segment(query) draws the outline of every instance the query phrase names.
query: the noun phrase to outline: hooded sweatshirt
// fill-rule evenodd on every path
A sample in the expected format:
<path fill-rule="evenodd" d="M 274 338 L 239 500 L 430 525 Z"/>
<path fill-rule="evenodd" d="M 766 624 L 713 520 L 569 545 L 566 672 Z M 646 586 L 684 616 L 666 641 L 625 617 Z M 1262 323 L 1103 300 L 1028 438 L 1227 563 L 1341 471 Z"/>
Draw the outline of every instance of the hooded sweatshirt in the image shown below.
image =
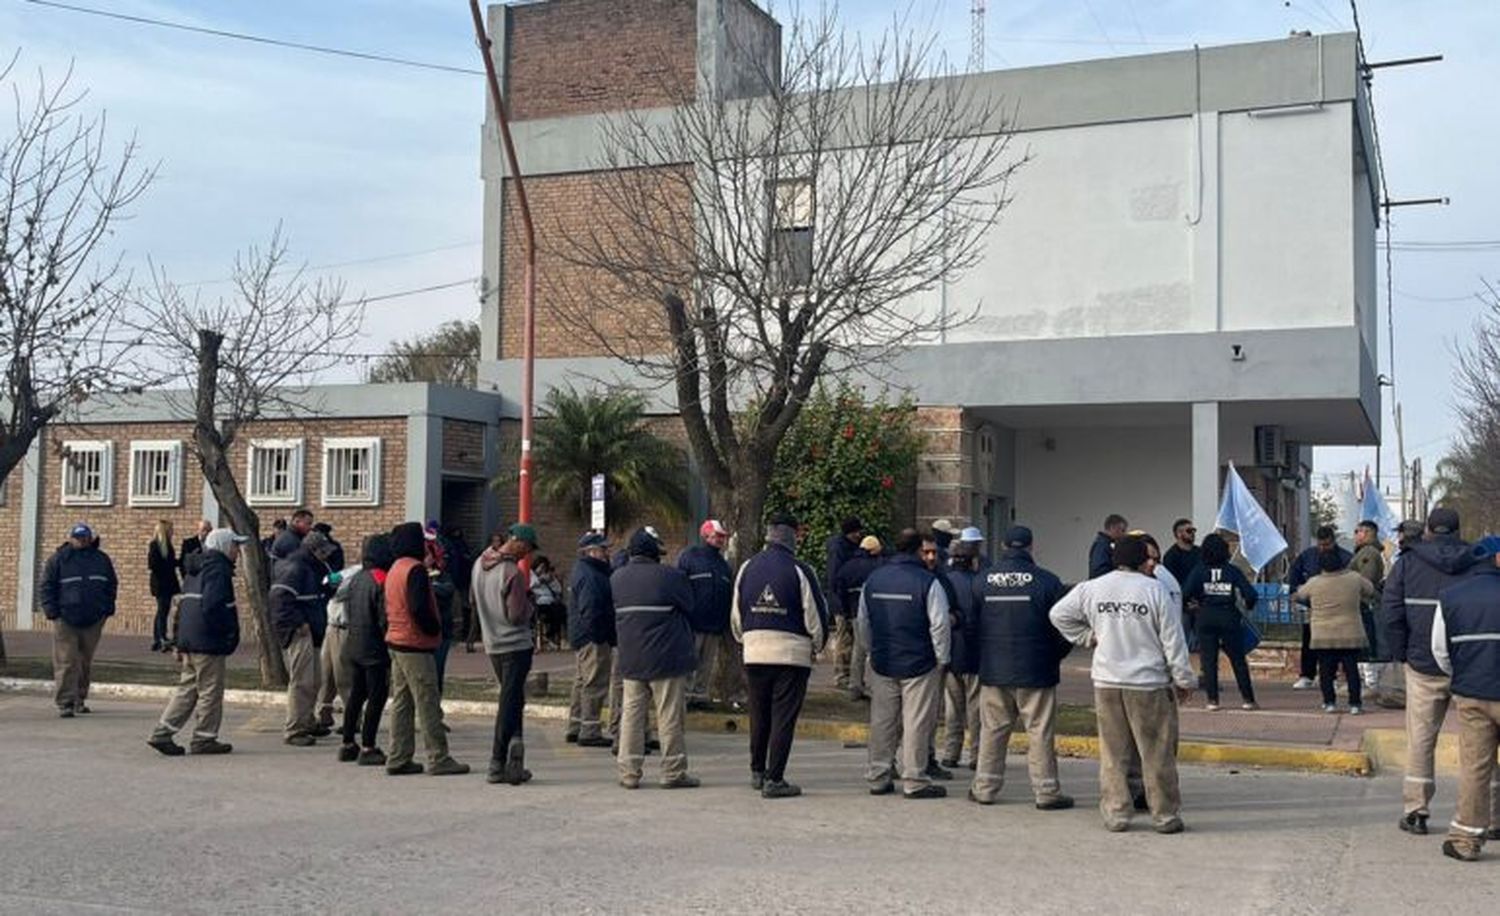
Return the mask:
<path fill-rule="evenodd" d="M 1407 663 L 1421 673 L 1433 676 L 1445 676 L 1431 652 L 1432 623 L 1440 592 L 1470 574 L 1476 562 L 1470 545 L 1454 535 L 1434 535 L 1402 551 L 1391 566 L 1382 594 L 1382 611 L 1390 650 L 1394 660 Z"/>
<path fill-rule="evenodd" d="M 503 546 L 485 550 L 473 566 L 471 580 L 471 601 L 480 622 L 486 653 L 494 655 L 532 648 L 531 621 L 535 612 L 533 600 L 525 578 L 519 574 L 518 557 Z"/>
<path fill-rule="evenodd" d="M 1197 680 L 1192 668 L 1180 618 L 1168 589 L 1153 577 L 1119 568 L 1098 578 L 1078 584 L 1052 608 L 1048 617 L 1063 636 L 1080 647 L 1095 641 L 1091 672 L 1096 687 L 1156 690 L 1173 684 L 1186 689 L 1196 688 Z"/>

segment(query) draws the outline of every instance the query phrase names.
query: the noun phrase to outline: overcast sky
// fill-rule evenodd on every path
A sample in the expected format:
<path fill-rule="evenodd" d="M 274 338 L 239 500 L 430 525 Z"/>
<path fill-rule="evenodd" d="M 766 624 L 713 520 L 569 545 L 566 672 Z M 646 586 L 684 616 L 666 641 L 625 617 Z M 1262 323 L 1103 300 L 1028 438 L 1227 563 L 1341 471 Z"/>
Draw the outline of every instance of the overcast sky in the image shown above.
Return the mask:
<path fill-rule="evenodd" d="M 0 51 L 20 46 L 22 71 L 60 74 L 72 63 L 76 85 L 89 89 L 88 107 L 106 110 L 117 137 L 135 131 L 145 157 L 160 164 L 160 176 L 117 237 L 133 264 L 149 256 L 180 282 L 216 281 L 224 276 L 236 250 L 266 237 L 281 220 L 299 258 L 345 278 L 353 292 L 377 295 L 452 283 L 453 288 L 371 304 L 362 349 L 373 352 L 446 319 L 475 316 L 480 247 L 479 127 L 484 104 L 481 78 L 230 41 L 48 8 L 21 0 L 0 0 Z M 1500 278 L 1500 171 L 1493 167 L 1500 134 L 1491 96 L 1500 82 L 1493 38 L 1500 33 L 1500 3 L 1365 0 L 1359 6 L 1368 54 L 1373 61 L 1441 51 L 1444 63 L 1379 71 L 1374 91 L 1391 197 L 1449 196 L 1451 206 L 1400 210 L 1392 224 L 1396 242 L 1492 241 L 1478 250 L 1394 252 L 1396 375 L 1404 408 L 1408 457 L 1440 458 L 1452 430 L 1450 344 L 1468 329 L 1481 309 L 1472 296 L 1483 277 Z M 1351 29 L 1349 6 L 1332 0 L 989 0 L 985 65 L 992 69 L 1281 37 L 1294 28 L 1330 32 Z M 68 0 L 109 11 L 468 68 L 477 66 L 466 0 Z M 842 5 L 853 27 L 874 30 L 896 14 L 939 34 L 943 49 L 959 64 L 969 58 L 970 0 L 861 0 Z M 1361 469 L 1374 461 L 1372 449 L 1323 449 L 1318 456 L 1319 471 Z M 1388 393 L 1386 473 L 1396 466 Z M 1383 319 L 1380 367 L 1390 373 Z M 201 294 L 215 295 L 225 287 L 207 282 Z"/>

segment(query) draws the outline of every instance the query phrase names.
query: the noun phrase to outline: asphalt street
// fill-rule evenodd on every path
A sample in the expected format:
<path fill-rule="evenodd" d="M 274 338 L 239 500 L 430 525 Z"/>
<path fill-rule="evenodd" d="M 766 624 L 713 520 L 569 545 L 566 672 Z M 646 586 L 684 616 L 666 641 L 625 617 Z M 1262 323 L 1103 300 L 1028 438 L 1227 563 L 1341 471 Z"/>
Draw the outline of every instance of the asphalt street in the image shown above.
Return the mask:
<path fill-rule="evenodd" d="M 0 695 L 0 912 L 34 914 L 111 912 L 898 913 L 1255 913 L 1278 914 L 1454 912 L 1490 909 L 1500 891 L 1500 853 L 1470 865 L 1444 859 L 1438 835 L 1417 839 L 1396 831 L 1400 778 L 1363 779 L 1184 767 L 1184 835 L 1158 837 L 1143 818 L 1125 835 L 1104 832 L 1097 813 L 1096 765 L 1088 761 L 1063 761 L 1063 787 L 1080 801 L 1073 812 L 1040 812 L 1031 807 L 1022 758 L 1013 758 L 1003 804 L 985 809 L 964 800 L 964 782 L 951 783 L 952 797 L 930 802 L 868 797 L 861 779 L 864 751 L 826 742 L 798 742 L 788 776 L 807 791 L 801 799 L 766 801 L 749 789 L 744 735 L 688 735 L 691 768 L 705 783 L 697 790 L 662 791 L 650 779 L 636 792 L 618 788 L 609 752 L 565 745 L 557 724 L 528 723 L 528 761 L 537 778 L 524 787 L 490 786 L 482 778 L 492 723 L 480 718 L 453 718 L 453 752 L 477 771 L 465 777 L 387 777 L 382 770 L 337 763 L 332 744 L 302 751 L 281 745 L 274 713 L 230 708 L 223 737 L 236 745 L 228 757 L 164 759 L 143 744 L 159 708 L 100 699 L 92 716 L 61 721 L 43 696 Z M 1441 783 L 1433 823 L 1445 825 L 1452 812 L 1453 785 Z"/>

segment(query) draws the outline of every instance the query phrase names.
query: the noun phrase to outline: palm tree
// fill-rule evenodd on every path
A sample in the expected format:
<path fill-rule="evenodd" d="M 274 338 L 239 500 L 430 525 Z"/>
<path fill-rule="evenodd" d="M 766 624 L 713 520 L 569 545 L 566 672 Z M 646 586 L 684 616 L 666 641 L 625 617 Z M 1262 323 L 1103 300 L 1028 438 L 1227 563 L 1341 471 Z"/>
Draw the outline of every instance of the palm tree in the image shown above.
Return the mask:
<path fill-rule="evenodd" d="M 544 415 L 537 419 L 534 447 L 536 497 L 564 507 L 572 517 L 582 522 L 590 517 L 591 481 L 594 474 L 606 474 L 609 527 L 621 529 L 643 520 L 680 524 L 687 516 L 687 468 L 683 450 L 651 432 L 646 423 L 647 397 L 636 391 L 578 391 L 570 387 L 551 390 L 543 404 Z"/>

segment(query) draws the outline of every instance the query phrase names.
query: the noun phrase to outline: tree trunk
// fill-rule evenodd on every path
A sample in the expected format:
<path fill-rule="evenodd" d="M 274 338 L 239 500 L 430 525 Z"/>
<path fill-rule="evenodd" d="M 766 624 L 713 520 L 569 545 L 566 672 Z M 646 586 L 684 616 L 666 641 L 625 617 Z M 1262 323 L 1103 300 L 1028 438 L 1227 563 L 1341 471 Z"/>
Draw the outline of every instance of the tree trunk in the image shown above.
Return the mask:
<path fill-rule="evenodd" d="M 226 442 L 218 427 L 215 407 L 221 335 L 210 331 L 199 331 L 198 386 L 195 408 L 194 444 L 204 476 L 235 531 L 251 538 L 243 552 L 247 600 L 250 608 L 251 633 L 257 648 L 262 688 L 282 688 L 289 678 L 279 644 L 270 625 L 269 604 L 269 562 L 260 543 L 258 517 L 245 499 L 236 481 L 228 458 Z"/>
<path fill-rule="evenodd" d="M 727 490 L 711 486 L 710 498 L 717 513 L 727 507 L 735 537 L 733 553 L 727 557 L 732 569 L 736 570 L 763 548 L 765 535 L 764 512 L 770 481 L 770 468 L 759 466 L 754 456 L 744 455 L 734 471 L 734 487 Z M 731 635 L 726 634 L 727 650 L 720 653 L 713 677 L 713 694 L 729 701 L 743 700 L 747 692 L 742 653 Z"/>

